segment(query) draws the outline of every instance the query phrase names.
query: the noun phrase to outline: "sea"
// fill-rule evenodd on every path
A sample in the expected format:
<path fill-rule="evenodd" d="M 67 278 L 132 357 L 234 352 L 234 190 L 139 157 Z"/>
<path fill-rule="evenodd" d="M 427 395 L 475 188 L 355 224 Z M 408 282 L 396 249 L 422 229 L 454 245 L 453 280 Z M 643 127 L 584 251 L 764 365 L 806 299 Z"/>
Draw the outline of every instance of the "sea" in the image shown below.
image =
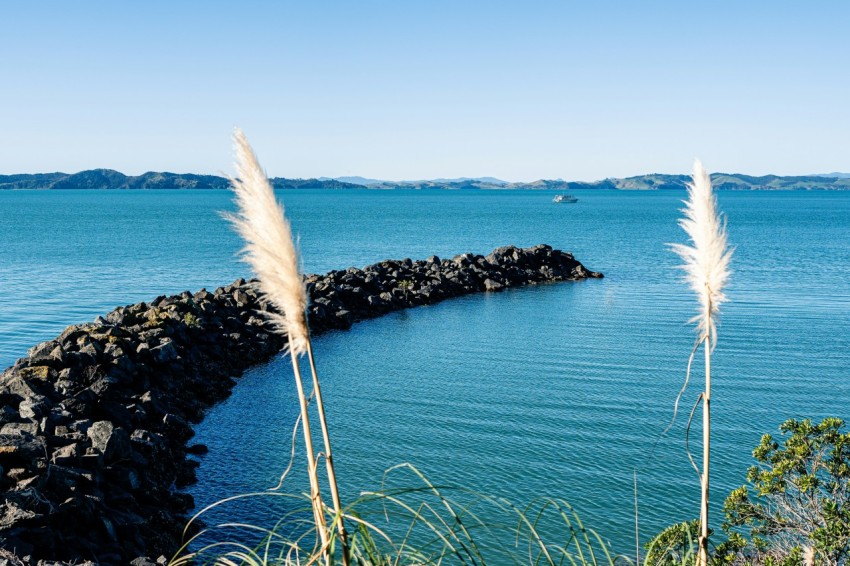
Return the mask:
<path fill-rule="evenodd" d="M 318 273 L 395 258 L 449 257 L 466 252 L 485 254 L 497 246 L 547 244 L 573 253 L 587 268 L 605 273 L 605 279 L 549 284 L 469 296 L 392 314 L 316 337 L 314 347 L 344 504 L 385 485 L 419 487 L 424 480 L 399 464 L 411 464 L 432 484 L 511 502 L 519 508 L 548 500 L 563 501 L 616 552 L 634 553 L 636 524 L 641 542 L 671 524 L 699 516 L 699 482 L 686 452 L 686 425 L 704 379 L 699 356 L 670 430 L 695 335 L 691 320 L 698 306 L 668 245 L 687 241 L 679 225 L 682 192 L 576 191 L 576 204 L 553 204 L 550 191 L 363 190 L 292 190 L 279 193 L 299 240 L 304 272 Z M 755 445 L 788 418 L 850 417 L 850 192 L 721 192 L 718 197 L 735 251 L 713 359 L 711 525 L 719 529 L 725 495 L 745 482 Z M 88 321 L 117 307 L 187 290 L 213 289 L 252 274 L 239 259 L 240 242 L 220 215 L 234 208 L 226 191 L 0 191 L 0 367 L 10 366 L 32 346 L 59 334 L 67 325 Z M 198 510 L 227 498 L 275 487 L 290 462 L 297 408 L 290 360 L 282 356 L 245 372 L 230 399 L 211 409 L 193 439 L 208 446 L 191 489 Z M 223 503 L 205 516 L 208 524 L 230 521 L 270 527 L 295 504 L 251 496 Z M 295 460 L 283 483 L 282 492 L 304 493 L 306 473 L 298 434 Z M 690 452 L 700 453 L 700 410 L 690 431 Z"/>

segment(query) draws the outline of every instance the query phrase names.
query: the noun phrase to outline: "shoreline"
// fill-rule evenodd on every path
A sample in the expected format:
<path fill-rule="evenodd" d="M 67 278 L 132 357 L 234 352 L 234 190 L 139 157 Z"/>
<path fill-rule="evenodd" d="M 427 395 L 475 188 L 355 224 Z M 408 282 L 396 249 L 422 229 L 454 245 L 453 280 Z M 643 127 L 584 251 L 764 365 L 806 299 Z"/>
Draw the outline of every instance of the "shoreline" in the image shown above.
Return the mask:
<path fill-rule="evenodd" d="M 212 293 L 203 290 L 118 308 L 91 323 L 70 326 L 57 338 L 38 345 L 0 376 L 0 399 L 3 403 L 0 434 L 0 487 L 4 492 L 0 521 L 0 555 L 14 564 L 34 564 L 40 560 L 77 562 L 91 560 L 101 564 L 152 564 L 149 556 L 170 555 L 179 547 L 183 527 L 195 502 L 179 489 L 195 483 L 195 462 L 186 455 L 203 453 L 206 447 L 191 444 L 192 424 L 202 420 L 206 410 L 228 397 L 243 371 L 280 353 L 285 338 L 272 333 L 261 313 L 269 308 L 250 281 L 239 280 Z M 424 261 L 388 260 L 361 269 L 353 268 L 305 277 L 311 299 L 308 314 L 312 334 L 347 328 L 358 321 L 467 294 L 547 282 L 603 277 L 585 268 L 572 255 L 541 245 L 530 248 L 503 247 L 486 256 L 463 254 L 446 261 L 433 256 Z"/>

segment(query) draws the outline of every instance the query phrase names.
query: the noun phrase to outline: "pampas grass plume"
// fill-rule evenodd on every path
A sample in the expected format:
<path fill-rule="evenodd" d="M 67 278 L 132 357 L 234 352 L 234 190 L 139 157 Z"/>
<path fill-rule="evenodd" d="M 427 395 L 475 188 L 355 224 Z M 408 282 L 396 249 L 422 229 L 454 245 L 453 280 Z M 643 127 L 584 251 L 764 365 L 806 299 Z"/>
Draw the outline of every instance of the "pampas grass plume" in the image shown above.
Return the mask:
<path fill-rule="evenodd" d="M 243 249 L 245 262 L 249 263 L 260 280 L 260 290 L 282 315 L 269 315 L 279 330 L 288 334 L 290 353 L 295 356 L 307 351 L 308 334 L 305 314 L 307 303 L 306 290 L 299 270 L 298 254 L 294 244 L 290 224 L 284 214 L 284 208 L 276 199 L 270 184 L 243 132 L 237 128 L 233 135 L 236 154 L 236 178 L 230 179 L 239 212 L 227 216 L 246 243 Z"/>
<path fill-rule="evenodd" d="M 684 201 L 685 207 L 682 211 L 684 216 L 679 223 L 691 240 L 692 245 L 672 244 L 672 248 L 684 261 L 685 280 L 696 293 L 700 304 L 699 314 L 690 321 L 697 323 L 697 328 L 700 338 L 709 338 L 712 348 L 716 343 L 716 320 L 719 314 L 719 306 L 727 300 L 723 290 L 730 275 L 729 265 L 733 249 L 728 249 L 725 223 L 717 211 L 716 197 L 713 193 L 709 176 L 698 159 L 694 162 L 693 182 L 688 184 L 688 199 Z"/>
<path fill-rule="evenodd" d="M 699 550 L 696 562 L 698 566 L 709 566 L 708 539 L 710 445 L 711 351 L 716 344 L 716 322 L 721 304 L 726 301 L 723 289 L 730 275 L 729 265 L 732 253 L 727 244 L 725 225 L 718 212 L 716 198 L 713 193 L 709 176 L 698 159 L 694 165 L 693 182 L 688 185 L 688 198 L 685 202 L 684 217 L 678 222 L 689 237 L 692 245 L 673 244 L 672 248 L 684 261 L 685 280 L 696 293 L 700 305 L 699 314 L 690 321 L 697 323 L 698 337 L 690 358 L 685 383 L 687 383 L 694 354 L 700 343 L 704 344 L 705 360 L 705 388 L 699 397 L 703 404 L 703 467 L 700 475 L 701 493 Z"/>
<path fill-rule="evenodd" d="M 294 244 L 290 225 L 285 216 L 282 204 L 276 200 L 271 186 L 243 132 L 237 128 L 234 133 L 237 177 L 231 180 L 238 212 L 227 217 L 247 244 L 243 249 L 244 258 L 260 279 L 260 290 L 282 315 L 270 315 L 278 330 L 287 333 L 289 347 L 300 407 L 315 523 L 321 546 L 315 558 L 321 557 L 325 565 L 330 565 L 332 550 L 317 473 L 317 457 L 313 447 L 308 407 L 309 402 L 304 390 L 297 356 L 307 354 L 313 379 L 313 394 L 316 400 L 325 449 L 324 454 L 333 501 L 334 521 L 339 532 L 344 566 L 349 566 L 347 539 L 342 517 L 342 509 L 334 470 L 329 436 L 320 387 L 312 352 L 306 318 L 307 294 L 298 264 L 298 254 Z"/>

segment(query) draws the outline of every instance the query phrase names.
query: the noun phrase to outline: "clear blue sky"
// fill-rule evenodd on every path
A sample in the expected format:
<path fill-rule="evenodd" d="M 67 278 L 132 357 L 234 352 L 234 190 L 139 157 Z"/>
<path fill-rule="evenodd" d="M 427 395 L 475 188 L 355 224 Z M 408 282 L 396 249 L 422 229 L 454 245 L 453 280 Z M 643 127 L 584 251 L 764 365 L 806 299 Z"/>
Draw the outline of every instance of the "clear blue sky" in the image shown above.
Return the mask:
<path fill-rule="evenodd" d="M 511 180 L 546 178 L 589 180 L 654 172 L 685 173 L 696 156 L 712 171 L 789 174 L 850 170 L 850 2 L 724 1 L 711 2 L 429 1 L 268 2 L 164 1 L 127 2 L 7 1 L 0 6 L 0 174 L 111 168 L 133 175 L 146 171 L 217 173 L 231 171 L 231 129 L 238 124 L 247 133 L 270 175 L 292 177 L 359 175 L 395 179 L 490 175 Z"/>

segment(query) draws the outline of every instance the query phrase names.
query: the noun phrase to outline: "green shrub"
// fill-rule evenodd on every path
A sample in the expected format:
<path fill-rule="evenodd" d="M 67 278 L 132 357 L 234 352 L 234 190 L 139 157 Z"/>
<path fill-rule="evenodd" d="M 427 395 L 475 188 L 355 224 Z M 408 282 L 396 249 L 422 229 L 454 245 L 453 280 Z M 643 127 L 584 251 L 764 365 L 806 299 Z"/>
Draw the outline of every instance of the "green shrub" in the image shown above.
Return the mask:
<path fill-rule="evenodd" d="M 753 562 L 781 565 L 803 564 L 803 557 L 807 549 L 813 550 L 817 564 L 844 564 L 850 557 L 850 434 L 842 432 L 844 422 L 837 418 L 827 418 L 815 425 L 811 420 L 788 420 L 779 427 L 786 439 L 781 444 L 767 433 L 752 454 L 759 464 L 749 469 L 747 479 L 749 484 L 732 491 L 724 505 L 725 518 L 724 529 L 730 533 L 730 540 L 723 549 L 727 556 L 737 555 Z"/>

